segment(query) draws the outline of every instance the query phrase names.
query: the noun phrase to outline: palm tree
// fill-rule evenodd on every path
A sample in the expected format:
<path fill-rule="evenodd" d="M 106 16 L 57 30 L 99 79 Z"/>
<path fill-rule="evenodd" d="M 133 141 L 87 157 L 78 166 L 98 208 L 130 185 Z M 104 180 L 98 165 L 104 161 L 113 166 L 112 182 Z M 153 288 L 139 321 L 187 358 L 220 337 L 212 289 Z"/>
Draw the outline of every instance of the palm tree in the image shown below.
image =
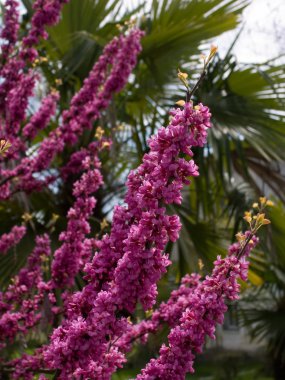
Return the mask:
<path fill-rule="evenodd" d="M 265 253 L 253 257 L 254 264 L 258 268 L 260 275 L 264 281 L 263 285 L 255 289 L 251 287 L 245 294 L 241 304 L 240 317 L 242 324 L 248 328 L 252 338 L 257 341 L 267 342 L 268 353 L 273 363 L 274 376 L 276 380 L 283 380 L 285 371 L 285 327 L 284 323 L 285 309 L 285 246 L 284 242 L 285 230 L 285 225 L 279 222 L 284 220 L 285 214 L 284 206 L 280 203 L 271 210 L 270 217 L 272 222 L 270 239 L 264 242 L 264 249 Z"/>

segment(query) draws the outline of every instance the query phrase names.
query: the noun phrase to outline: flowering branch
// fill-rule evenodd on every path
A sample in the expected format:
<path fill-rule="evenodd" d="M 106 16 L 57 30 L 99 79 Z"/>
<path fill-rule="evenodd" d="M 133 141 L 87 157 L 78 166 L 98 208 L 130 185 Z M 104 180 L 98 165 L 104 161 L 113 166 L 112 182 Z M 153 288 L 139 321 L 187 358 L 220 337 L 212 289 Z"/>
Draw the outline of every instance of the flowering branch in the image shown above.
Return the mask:
<path fill-rule="evenodd" d="M 26 233 L 26 227 L 24 226 L 14 226 L 9 233 L 3 234 L 0 238 L 0 252 L 2 253 L 6 253 L 11 247 L 15 246 L 19 243 Z"/>
<path fill-rule="evenodd" d="M 31 255 L 29 256 L 26 268 L 22 268 L 17 276 L 13 279 L 12 283 L 8 288 L 6 292 L 0 293 L 0 335 L 3 342 L 6 338 L 10 343 L 19 332 L 25 333 L 37 323 L 42 316 L 39 310 L 46 292 L 50 290 L 48 286 L 43 280 L 43 271 L 45 262 L 50 254 L 50 238 L 46 235 L 36 237 L 36 245 Z M 54 302 L 53 296 L 50 292 L 49 299 Z M 37 293 L 32 297 L 32 290 Z M 2 343 L 2 349 L 6 344 Z"/>
<path fill-rule="evenodd" d="M 111 234 L 104 237 L 99 252 L 95 255 L 91 264 L 86 265 L 86 279 L 90 283 L 80 292 L 76 293 L 70 299 L 66 321 L 52 335 L 50 345 L 44 350 L 43 354 L 47 367 L 61 370 L 61 376 L 80 375 L 90 378 L 106 378 L 126 361 L 124 355 L 115 347 L 110 348 L 109 341 L 121 336 L 129 324 L 124 314 L 133 312 L 138 300 L 147 311 L 156 301 L 156 284 L 170 263 L 167 256 L 162 251 L 169 240 L 174 241 L 178 238 L 180 223 L 176 215 L 168 216 L 162 204 L 181 203 L 181 191 L 184 184 L 190 184 L 189 177 L 198 175 L 197 167 L 193 160 L 188 161 L 178 156 L 182 153 L 192 156 L 191 146 L 201 146 L 206 143 L 207 130 L 210 126 L 208 109 L 201 104 L 194 108 L 192 103 L 187 103 L 184 108 L 171 111 L 172 120 L 166 128 L 162 128 L 149 140 L 150 152 L 144 156 L 142 166 L 129 174 L 127 185 L 128 190 L 125 199 L 127 206 L 119 206 L 115 207 Z M 85 347 L 80 353 L 77 347 Z M 83 352 L 88 349 L 88 358 Z"/>
<path fill-rule="evenodd" d="M 190 101 L 192 97 L 203 81 L 207 73 L 207 68 L 209 64 L 214 57 L 218 49 L 217 46 L 212 45 L 211 48 L 210 52 L 208 56 L 202 55 L 203 63 L 203 68 L 199 78 L 192 89 L 190 87 L 189 83 L 187 79 L 188 78 L 188 74 L 184 73 L 179 70 L 178 71 L 178 77 L 186 88 L 186 103 Z"/>
<path fill-rule="evenodd" d="M 269 220 L 264 218 L 264 214 L 259 213 L 253 217 L 255 222 L 252 223 L 251 213 L 246 213 L 245 217 L 250 225 L 250 229 L 243 234 L 240 232 L 237 236 L 238 242 L 229 247 L 228 256 L 224 259 L 218 258 L 214 263 L 214 268 L 211 276 L 207 276 L 194 290 L 188 297 L 188 304 L 180 319 L 178 325 L 171 329 L 168 336 L 169 346 L 163 345 L 160 350 L 160 356 L 156 359 L 152 359 L 136 378 L 138 380 L 146 380 L 157 379 L 170 380 L 174 378 L 178 380 L 183 380 L 188 372 L 194 373 L 193 365 L 195 357 L 195 353 L 201 353 L 207 334 L 211 339 L 215 339 L 215 327 L 217 323 L 222 324 L 224 314 L 227 309 L 225 300 L 237 300 L 240 287 L 237 281 L 239 278 L 245 281 L 247 278 L 248 264 L 247 258 L 251 250 L 255 247 L 258 242 L 255 234 L 261 226 L 270 223 Z M 263 210 L 265 205 L 272 205 L 271 201 L 261 198 L 260 210 Z"/>
<path fill-rule="evenodd" d="M 100 162 L 97 156 L 97 152 L 100 147 L 101 143 L 97 144 L 91 144 L 89 148 L 89 153 L 85 157 L 82 164 L 86 171 L 74 185 L 73 189 L 73 193 L 76 198 L 74 205 L 70 209 L 67 215 L 68 221 L 67 230 L 61 234 L 59 239 L 64 242 L 60 248 L 55 251 L 52 266 L 52 281 L 56 287 L 62 287 L 73 284 L 75 275 L 82 269 L 85 263 L 89 261 L 92 255 L 92 249 L 95 245 L 94 239 L 88 239 L 84 237 L 90 233 L 90 226 L 88 221 L 96 205 L 96 201 L 92 194 L 96 192 L 103 182 L 102 176 L 99 170 L 100 166 Z"/>

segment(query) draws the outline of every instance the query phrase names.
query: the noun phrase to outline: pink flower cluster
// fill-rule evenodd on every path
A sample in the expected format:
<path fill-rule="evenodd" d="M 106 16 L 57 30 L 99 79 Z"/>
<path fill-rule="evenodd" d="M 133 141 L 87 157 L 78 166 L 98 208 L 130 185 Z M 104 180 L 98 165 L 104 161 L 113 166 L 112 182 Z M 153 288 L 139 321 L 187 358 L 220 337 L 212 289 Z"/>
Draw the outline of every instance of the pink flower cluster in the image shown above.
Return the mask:
<path fill-rule="evenodd" d="M 28 63 L 32 63 L 39 54 L 35 48 L 41 37 L 48 37 L 44 27 L 53 25 L 58 22 L 62 6 L 67 0 L 38 0 L 34 3 L 33 7 L 35 11 L 31 21 L 31 26 L 27 36 L 23 38 L 20 50 L 15 57 L 13 56 L 15 44 L 19 27 L 18 20 L 19 14 L 18 9 L 20 3 L 16 0 L 7 0 L 5 4 L 5 25 L 0 36 L 8 40 L 8 44 L 1 46 L 3 56 L 6 60 L 0 71 L 2 82 L 0 86 L 0 112 L 3 113 L 4 119 L 8 118 L 7 123 L 8 131 L 14 128 L 16 129 L 12 135 L 16 136 L 18 132 L 18 125 L 13 126 L 13 123 L 22 121 L 26 110 L 28 99 L 33 93 L 35 82 L 33 70 L 25 70 Z M 16 109 L 20 114 L 16 114 L 17 118 L 14 120 Z"/>
<path fill-rule="evenodd" d="M 79 136 L 84 129 L 90 129 L 94 120 L 98 119 L 100 112 L 108 106 L 114 93 L 119 92 L 124 86 L 137 61 L 137 57 L 141 50 L 140 40 L 143 34 L 139 29 L 134 28 L 126 35 L 121 35 L 113 39 L 104 49 L 103 53 L 94 66 L 80 91 L 75 95 L 71 101 L 70 109 L 63 112 L 63 124 L 61 129 L 62 139 L 66 142 L 73 144 L 77 142 Z M 107 71 L 110 65 L 112 67 L 110 72 Z"/>
<path fill-rule="evenodd" d="M 33 63 L 38 54 L 35 48 L 43 34 L 43 30 L 46 25 L 52 25 L 59 20 L 62 3 L 67 1 L 53 0 L 40 0 L 35 2 L 34 6 L 35 12 L 32 18 L 30 29 L 27 36 L 23 38 L 21 45 L 17 46 L 16 42 L 19 26 L 19 2 L 16 0 L 6 0 L 4 16 L 5 23 L 0 35 L 7 40 L 7 44 L 2 44 L 1 48 L 2 52 L 2 64 L 0 67 L 0 76 L 1 80 L 0 89 L 0 112 L 1 120 L 0 133 L 1 137 L 9 140 L 13 147 L 6 156 L 10 159 L 18 159 L 23 156 L 27 148 L 20 136 L 20 128 L 26 116 L 29 99 L 34 93 L 34 89 L 38 76 L 32 68 L 29 68 L 29 64 Z M 0 188 L 0 199 L 8 199 L 11 195 L 10 182 Z M 20 169 L 18 172 L 16 167 L 12 172 L 1 170 L 1 176 L 8 178 L 16 176 L 20 174 L 25 164 L 19 164 Z M 31 178 L 31 183 L 27 183 L 26 189 L 34 188 L 38 190 L 39 187 L 36 181 Z"/>
<path fill-rule="evenodd" d="M 55 115 L 57 102 L 59 99 L 59 92 L 53 91 L 47 97 L 43 99 L 40 107 L 38 111 L 33 115 L 28 123 L 24 127 L 22 132 L 24 137 L 31 140 L 37 135 L 39 131 L 47 127 L 47 126 L 50 121 L 51 117 Z"/>
<path fill-rule="evenodd" d="M 51 26 L 57 24 L 59 20 L 61 11 L 63 4 L 67 3 L 70 0 L 36 0 L 33 5 L 33 8 L 35 11 L 31 21 L 31 27 L 27 36 L 23 40 L 23 45 L 26 47 L 30 47 L 34 46 L 38 44 L 41 37 L 42 38 L 47 39 L 48 35 L 46 31 L 46 26 Z"/>
<path fill-rule="evenodd" d="M 55 302 L 53 294 L 49 292 L 50 288 L 43 278 L 43 266 L 46 260 L 51 255 L 50 246 L 50 240 L 47 234 L 36 237 L 36 245 L 28 260 L 27 266 L 20 270 L 19 274 L 15 277 L 12 283 L 5 292 L 0 293 L 0 334 L 2 345 L 5 340 L 12 341 L 19 332 L 25 333 L 39 321 L 42 317 L 40 307 L 44 299 L 44 295 L 49 293 L 50 301 Z"/>
<path fill-rule="evenodd" d="M 14 0 L 6 0 L 5 4 L 4 25 L 1 31 L 0 37 L 7 41 L 3 45 L 2 43 L 1 50 L 2 59 L 4 62 L 12 51 L 17 41 L 19 26 L 19 5 L 18 1 Z"/>
<path fill-rule="evenodd" d="M 73 284 L 75 275 L 81 270 L 86 262 L 90 261 L 93 252 L 96 247 L 96 241 L 92 238 L 85 238 L 90 232 L 90 226 L 88 221 L 96 205 L 96 201 L 92 194 L 96 192 L 103 182 L 102 176 L 99 170 L 100 166 L 100 162 L 97 156 L 100 145 L 100 141 L 99 144 L 93 143 L 89 145 L 89 155 L 85 149 L 82 165 L 85 170 L 80 179 L 74 183 L 73 194 L 76 199 L 73 206 L 69 211 L 67 215 L 68 223 L 66 231 L 61 233 L 59 240 L 64 242 L 60 248 L 55 251 L 52 266 L 52 278 L 56 287 L 64 287 Z"/>
<path fill-rule="evenodd" d="M 23 74 L 21 80 L 11 89 L 10 89 L 6 99 L 6 132 L 9 137 L 15 137 L 19 132 L 20 127 L 20 123 L 25 119 L 29 99 L 33 94 L 35 83 L 35 76 L 31 70 L 29 70 L 28 74 Z"/>
<path fill-rule="evenodd" d="M 129 351 L 132 347 L 132 343 L 138 340 L 145 344 L 150 333 L 155 334 L 164 323 L 173 328 L 178 324 L 183 313 L 189 305 L 189 298 L 199 283 L 201 276 L 194 273 L 193 274 L 184 276 L 181 281 L 181 284 L 177 290 L 173 290 L 167 302 L 162 302 L 159 306 L 159 308 L 152 313 L 151 318 L 143 320 L 137 324 L 129 323 L 128 329 L 116 343 L 115 345 L 124 351 Z"/>
<path fill-rule="evenodd" d="M 0 252 L 2 253 L 6 253 L 11 247 L 15 246 L 19 243 L 26 233 L 26 227 L 24 226 L 14 226 L 9 233 L 7 233 L 3 234 L 0 238 Z"/>

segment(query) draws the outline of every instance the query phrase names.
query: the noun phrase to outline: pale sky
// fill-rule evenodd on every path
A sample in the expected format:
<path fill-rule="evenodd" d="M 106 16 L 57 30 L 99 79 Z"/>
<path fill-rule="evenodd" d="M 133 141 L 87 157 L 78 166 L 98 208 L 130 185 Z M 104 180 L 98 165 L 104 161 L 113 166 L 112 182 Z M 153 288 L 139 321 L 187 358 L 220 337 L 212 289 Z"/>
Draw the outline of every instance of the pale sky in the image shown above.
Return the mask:
<path fill-rule="evenodd" d="M 252 62 L 259 63 L 276 57 L 281 54 L 285 54 L 285 0 L 254 0 L 244 12 L 243 17 L 244 29 L 234 50 L 240 62 Z M 236 32 L 228 32 L 217 40 L 219 46 L 219 50 L 222 51 L 234 37 Z"/>
<path fill-rule="evenodd" d="M 252 3 L 248 6 L 244 12 L 243 19 L 244 29 L 233 51 L 237 56 L 239 62 L 248 63 L 260 63 L 273 58 L 281 54 L 285 54 L 285 0 L 252 0 Z M 227 33 L 213 41 L 219 48 L 221 54 L 227 50 L 236 35 L 237 31 Z M 139 0 L 124 0 L 127 6 L 137 4 Z"/>

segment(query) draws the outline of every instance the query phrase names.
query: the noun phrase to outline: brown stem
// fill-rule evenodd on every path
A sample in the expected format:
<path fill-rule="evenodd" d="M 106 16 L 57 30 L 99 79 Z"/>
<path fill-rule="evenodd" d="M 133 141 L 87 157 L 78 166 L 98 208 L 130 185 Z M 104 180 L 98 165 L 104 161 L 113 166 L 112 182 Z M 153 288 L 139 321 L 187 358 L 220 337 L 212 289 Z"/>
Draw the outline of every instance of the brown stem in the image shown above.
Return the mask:
<path fill-rule="evenodd" d="M 238 252 L 237 256 L 236 256 L 239 261 L 242 256 L 248 244 L 254 235 L 254 234 L 252 231 L 246 240 L 244 245 L 240 251 Z M 230 271 L 231 273 L 231 268 L 229 268 L 227 273 L 226 276 L 227 277 L 229 277 Z"/>
<path fill-rule="evenodd" d="M 55 370 L 51 370 L 42 368 L 35 370 L 31 368 L 28 368 L 25 370 L 29 372 L 42 373 L 52 374 L 56 371 Z M 15 367 L 12 367 L 14 366 L 7 364 L 2 365 L 4 366 L 0 366 L 1 371 L 8 373 L 11 373 L 15 371 Z"/>
<path fill-rule="evenodd" d="M 205 68 L 204 67 L 203 71 L 200 76 L 198 80 L 191 91 L 187 90 L 187 94 L 186 99 L 188 99 L 188 103 L 189 102 L 191 98 L 196 91 L 198 89 L 205 77 L 207 72 Z"/>
<path fill-rule="evenodd" d="M 248 244 L 252 238 L 254 234 L 253 233 L 252 231 L 246 240 L 244 245 L 240 252 L 237 255 L 237 259 L 239 260 L 242 256 Z"/>

